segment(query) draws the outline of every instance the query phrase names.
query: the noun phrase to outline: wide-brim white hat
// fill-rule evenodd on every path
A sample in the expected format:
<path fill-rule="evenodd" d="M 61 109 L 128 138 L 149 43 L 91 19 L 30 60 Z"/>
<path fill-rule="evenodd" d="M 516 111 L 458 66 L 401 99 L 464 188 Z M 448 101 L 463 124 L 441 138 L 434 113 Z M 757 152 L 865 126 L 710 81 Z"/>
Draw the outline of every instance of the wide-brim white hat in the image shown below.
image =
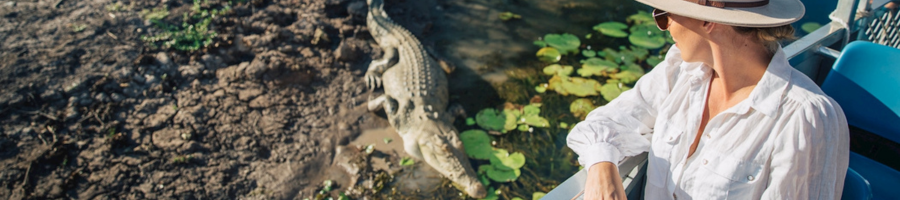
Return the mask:
<path fill-rule="evenodd" d="M 792 23 L 800 19 L 805 14 L 805 6 L 798 0 L 694 0 L 636 0 L 639 2 L 670 13 L 700 20 L 735 26 L 748 27 L 775 27 Z M 728 5 L 735 5 L 738 7 L 733 7 Z"/>

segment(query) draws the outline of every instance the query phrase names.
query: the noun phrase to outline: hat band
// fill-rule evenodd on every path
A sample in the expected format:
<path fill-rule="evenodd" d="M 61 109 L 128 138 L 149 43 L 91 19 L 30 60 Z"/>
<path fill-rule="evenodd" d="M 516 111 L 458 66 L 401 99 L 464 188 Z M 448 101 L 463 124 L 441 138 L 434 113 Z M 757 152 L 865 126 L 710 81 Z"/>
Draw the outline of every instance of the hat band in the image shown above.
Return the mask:
<path fill-rule="evenodd" d="M 726 2 L 718 1 L 698 0 L 684 0 L 686 1 L 696 3 L 701 5 L 721 8 L 726 7 L 734 7 L 738 8 L 755 7 L 763 6 L 768 4 L 770 0 L 765 0 L 754 2 Z"/>

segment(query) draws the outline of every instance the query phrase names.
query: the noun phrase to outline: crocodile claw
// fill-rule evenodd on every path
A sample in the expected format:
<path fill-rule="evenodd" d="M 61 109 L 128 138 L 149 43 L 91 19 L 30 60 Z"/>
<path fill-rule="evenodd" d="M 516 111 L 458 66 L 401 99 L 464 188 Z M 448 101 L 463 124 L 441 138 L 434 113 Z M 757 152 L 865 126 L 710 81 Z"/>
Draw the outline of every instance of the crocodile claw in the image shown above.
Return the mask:
<path fill-rule="evenodd" d="M 371 72 L 367 72 L 365 76 L 366 82 L 366 84 L 369 89 L 370 90 L 374 90 L 377 88 L 381 87 L 382 82 L 381 77 L 370 71 Z"/>

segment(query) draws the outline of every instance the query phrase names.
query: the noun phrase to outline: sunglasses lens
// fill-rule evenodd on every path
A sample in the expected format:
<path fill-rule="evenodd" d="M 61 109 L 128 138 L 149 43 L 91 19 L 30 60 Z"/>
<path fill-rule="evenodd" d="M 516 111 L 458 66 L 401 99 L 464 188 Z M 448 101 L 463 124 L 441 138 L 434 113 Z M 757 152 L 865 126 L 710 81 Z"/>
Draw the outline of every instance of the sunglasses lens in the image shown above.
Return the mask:
<path fill-rule="evenodd" d="M 668 19 L 667 14 L 665 11 L 657 9 L 654 9 L 652 13 L 654 17 L 657 27 L 661 30 L 666 30 L 668 25 Z"/>

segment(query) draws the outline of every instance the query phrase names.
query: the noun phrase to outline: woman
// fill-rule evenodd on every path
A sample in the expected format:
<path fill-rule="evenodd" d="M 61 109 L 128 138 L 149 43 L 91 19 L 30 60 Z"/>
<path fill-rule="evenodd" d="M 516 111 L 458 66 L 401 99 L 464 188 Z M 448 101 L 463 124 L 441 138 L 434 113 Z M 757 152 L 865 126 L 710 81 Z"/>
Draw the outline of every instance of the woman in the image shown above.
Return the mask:
<path fill-rule="evenodd" d="M 840 199 L 848 163 L 849 141 L 847 122 L 839 105 L 819 89 L 808 77 L 791 67 L 777 40 L 792 37 L 793 31 L 789 24 L 801 18 L 806 8 L 797 0 L 731 0 L 727 2 L 700 0 L 637 0 L 657 9 L 652 12 L 660 29 L 669 31 L 677 44 L 667 52 L 666 59 L 636 83 L 635 87 L 608 104 L 593 111 L 571 131 L 567 139 L 569 147 L 579 155 L 579 162 L 588 169 L 589 177 L 585 186 L 585 199 L 626 199 L 616 166 L 624 157 L 650 151 L 644 199 Z"/>

